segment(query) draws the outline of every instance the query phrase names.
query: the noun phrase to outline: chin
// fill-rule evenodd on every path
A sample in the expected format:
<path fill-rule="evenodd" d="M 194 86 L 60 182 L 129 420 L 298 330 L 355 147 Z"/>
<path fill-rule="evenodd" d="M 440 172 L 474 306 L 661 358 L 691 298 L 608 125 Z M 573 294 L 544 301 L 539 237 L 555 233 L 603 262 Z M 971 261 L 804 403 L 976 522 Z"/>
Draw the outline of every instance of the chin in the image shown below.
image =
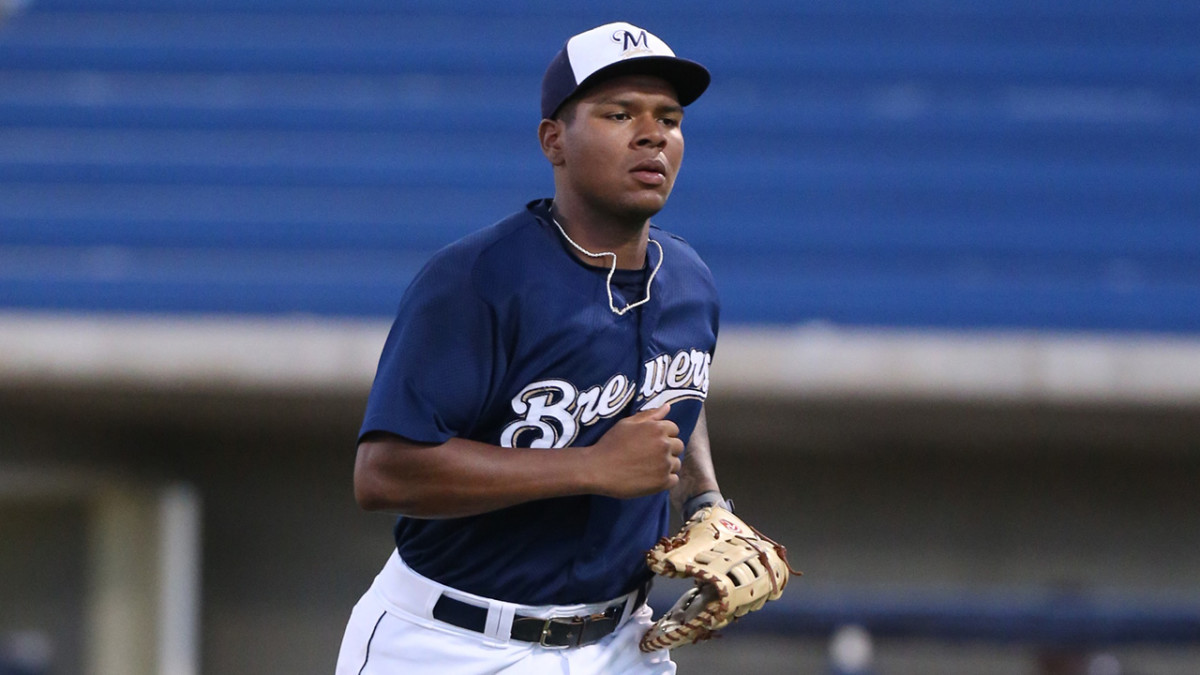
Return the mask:
<path fill-rule="evenodd" d="M 632 207 L 625 209 L 621 215 L 622 219 L 628 221 L 631 225 L 635 225 L 640 228 L 647 221 L 659 213 L 662 209 L 664 205 L 660 204 L 654 207 L 646 206 Z"/>
<path fill-rule="evenodd" d="M 641 196 L 630 204 L 630 211 L 643 218 L 649 218 L 661 211 L 665 206 L 668 200 L 668 194 L 655 194 L 649 195 Z"/>
<path fill-rule="evenodd" d="M 664 207 L 667 201 L 668 195 L 660 192 L 644 191 L 632 194 L 626 193 L 623 199 L 599 199 L 591 201 L 595 208 L 621 220 L 640 227 L 648 219 L 660 212 Z"/>

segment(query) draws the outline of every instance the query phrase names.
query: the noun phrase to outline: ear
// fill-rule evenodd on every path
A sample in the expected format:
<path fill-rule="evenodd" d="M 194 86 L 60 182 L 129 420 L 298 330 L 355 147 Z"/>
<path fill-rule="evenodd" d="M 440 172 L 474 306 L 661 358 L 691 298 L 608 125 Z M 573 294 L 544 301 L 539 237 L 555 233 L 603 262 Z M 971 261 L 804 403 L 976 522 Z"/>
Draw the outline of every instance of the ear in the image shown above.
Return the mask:
<path fill-rule="evenodd" d="M 561 166 L 564 162 L 563 142 L 566 125 L 562 120 L 552 119 L 543 119 L 539 125 L 538 132 L 541 148 L 543 153 L 553 166 Z"/>

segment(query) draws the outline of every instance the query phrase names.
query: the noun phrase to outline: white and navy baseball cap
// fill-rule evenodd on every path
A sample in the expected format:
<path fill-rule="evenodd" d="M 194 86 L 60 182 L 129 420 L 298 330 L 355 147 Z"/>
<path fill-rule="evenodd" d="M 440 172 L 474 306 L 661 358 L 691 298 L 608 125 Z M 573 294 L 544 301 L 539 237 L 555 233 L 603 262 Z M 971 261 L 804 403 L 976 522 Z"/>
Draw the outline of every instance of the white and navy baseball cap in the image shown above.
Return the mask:
<path fill-rule="evenodd" d="M 649 74 L 661 77 L 673 85 L 681 105 L 685 106 L 695 101 L 708 87 L 711 77 L 709 71 L 699 63 L 678 57 L 660 38 L 641 28 L 622 21 L 603 25 L 571 37 L 550 63 L 543 78 L 541 98 L 542 118 L 552 118 L 569 98 L 592 85 L 613 77 L 631 74 Z"/>

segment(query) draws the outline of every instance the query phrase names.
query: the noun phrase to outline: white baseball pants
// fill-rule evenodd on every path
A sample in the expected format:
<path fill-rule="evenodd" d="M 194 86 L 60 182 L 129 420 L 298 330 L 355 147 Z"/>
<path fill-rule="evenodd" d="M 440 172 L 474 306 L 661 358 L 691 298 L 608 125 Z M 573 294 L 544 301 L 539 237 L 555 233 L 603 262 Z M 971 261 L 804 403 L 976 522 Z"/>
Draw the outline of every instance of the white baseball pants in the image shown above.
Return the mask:
<path fill-rule="evenodd" d="M 444 586 L 413 572 L 394 551 L 386 565 L 354 608 L 343 639 L 335 675 L 672 675 L 677 671 L 666 650 L 644 655 L 637 646 L 641 636 L 651 624 L 651 609 L 645 605 L 629 614 L 613 633 L 592 644 L 566 649 L 545 648 L 532 643 L 509 639 L 507 632 L 514 614 L 539 617 L 590 615 L 610 605 L 615 601 L 589 605 L 537 607 L 518 605 L 472 596 Z M 432 618 L 433 605 L 445 590 L 458 599 L 471 600 L 488 608 L 487 633 L 477 633 Z"/>

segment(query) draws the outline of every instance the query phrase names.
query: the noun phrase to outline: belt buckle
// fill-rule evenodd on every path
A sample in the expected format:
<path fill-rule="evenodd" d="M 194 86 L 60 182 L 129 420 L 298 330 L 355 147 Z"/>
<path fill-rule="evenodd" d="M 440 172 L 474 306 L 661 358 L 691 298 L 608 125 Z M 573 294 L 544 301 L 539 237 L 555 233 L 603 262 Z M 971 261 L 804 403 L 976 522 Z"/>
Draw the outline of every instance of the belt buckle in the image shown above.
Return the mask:
<path fill-rule="evenodd" d="M 598 613 L 583 617 L 576 616 L 570 617 L 553 617 L 544 620 L 539 643 L 541 647 L 549 649 L 566 649 L 581 644 L 584 636 L 584 630 L 589 623 L 593 621 L 611 618 L 607 610 L 602 613 Z M 547 637 L 551 635 L 551 626 L 557 624 L 579 629 L 572 644 L 551 644 L 546 642 Z"/>
<path fill-rule="evenodd" d="M 568 622 L 557 618 L 549 618 L 544 621 L 539 642 L 540 647 L 551 649 L 567 649 L 573 645 L 567 644 L 552 644 L 546 642 L 547 637 L 551 635 L 551 626 L 557 623 L 565 623 L 568 625 L 581 625 L 585 622 L 576 617 L 571 617 Z"/>

